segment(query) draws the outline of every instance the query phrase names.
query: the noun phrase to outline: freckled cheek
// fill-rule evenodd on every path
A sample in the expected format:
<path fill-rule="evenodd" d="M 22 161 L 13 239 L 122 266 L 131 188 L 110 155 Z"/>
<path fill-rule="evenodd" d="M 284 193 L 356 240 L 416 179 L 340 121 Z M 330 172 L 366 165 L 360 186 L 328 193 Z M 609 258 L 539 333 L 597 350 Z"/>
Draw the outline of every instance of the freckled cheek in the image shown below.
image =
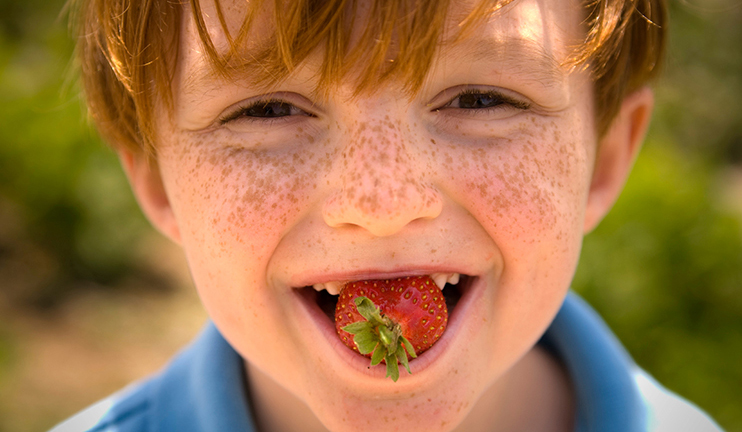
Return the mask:
<path fill-rule="evenodd" d="M 182 215 L 179 219 L 185 223 L 183 235 L 189 237 L 217 257 L 227 254 L 234 259 L 256 258 L 254 254 L 275 246 L 287 229 L 301 212 L 315 184 L 314 176 L 301 164 L 296 164 L 293 154 L 274 155 L 244 151 L 218 158 L 195 158 L 191 164 L 184 164 L 176 186 L 180 196 L 179 211 Z M 186 169 L 189 165 L 196 169 Z"/>
<path fill-rule="evenodd" d="M 470 206 L 469 210 L 496 239 L 506 233 L 511 239 L 516 235 L 524 241 L 540 242 L 548 238 L 567 240 L 567 234 L 578 229 L 584 203 L 584 187 L 579 186 L 585 182 L 584 169 L 577 169 L 578 163 L 551 157 L 551 152 L 540 154 L 534 151 L 509 154 L 493 152 L 489 154 L 469 154 L 458 159 L 463 166 L 455 170 L 458 174 L 452 177 L 455 182 L 452 188 L 462 192 L 458 198 L 463 205 Z"/>

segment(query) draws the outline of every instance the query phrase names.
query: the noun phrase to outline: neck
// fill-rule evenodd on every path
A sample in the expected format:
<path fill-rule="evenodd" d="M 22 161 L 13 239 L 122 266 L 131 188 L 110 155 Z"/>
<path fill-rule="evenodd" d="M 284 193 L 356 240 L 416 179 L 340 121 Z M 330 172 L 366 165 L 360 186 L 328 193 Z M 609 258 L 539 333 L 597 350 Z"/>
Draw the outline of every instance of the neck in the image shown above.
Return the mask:
<path fill-rule="evenodd" d="M 262 432 L 288 432 L 292 431 L 321 432 L 328 431 L 319 421 L 306 404 L 273 380 L 245 361 L 248 379 L 248 386 L 253 416 L 258 430 Z"/>
<path fill-rule="evenodd" d="M 464 421 L 456 428 L 454 432 L 485 431 L 509 432 L 526 431 L 570 432 L 574 430 L 575 407 L 573 390 L 566 372 L 561 364 L 550 354 L 542 348 L 536 346 L 517 363 L 499 380 L 483 394 Z"/>

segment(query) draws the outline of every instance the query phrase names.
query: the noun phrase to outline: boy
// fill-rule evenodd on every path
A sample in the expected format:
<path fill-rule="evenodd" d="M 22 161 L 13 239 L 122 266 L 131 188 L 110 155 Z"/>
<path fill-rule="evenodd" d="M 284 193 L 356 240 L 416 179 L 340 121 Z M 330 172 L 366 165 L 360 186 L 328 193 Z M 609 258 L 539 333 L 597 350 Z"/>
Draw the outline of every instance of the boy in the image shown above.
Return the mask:
<path fill-rule="evenodd" d="M 98 404 L 60 426 L 58 430 L 265 431 L 560 431 L 719 430 L 702 412 L 667 392 L 636 368 L 594 313 L 568 290 L 578 259 L 582 236 L 596 226 L 618 195 L 646 131 L 654 100 L 645 83 L 655 74 L 664 44 L 665 8 L 661 1 L 516 0 L 512 1 L 192 1 L 188 4 L 89 0 L 79 5 L 81 74 L 91 112 L 104 137 L 117 149 L 141 207 L 154 225 L 185 250 L 196 286 L 213 324 L 159 375 Z M 369 367 L 368 359 L 346 347 L 334 331 L 332 312 L 339 291 L 351 284 L 430 275 L 445 282 L 449 321 L 441 339 L 411 362 L 395 383 L 385 378 L 384 365 Z"/>

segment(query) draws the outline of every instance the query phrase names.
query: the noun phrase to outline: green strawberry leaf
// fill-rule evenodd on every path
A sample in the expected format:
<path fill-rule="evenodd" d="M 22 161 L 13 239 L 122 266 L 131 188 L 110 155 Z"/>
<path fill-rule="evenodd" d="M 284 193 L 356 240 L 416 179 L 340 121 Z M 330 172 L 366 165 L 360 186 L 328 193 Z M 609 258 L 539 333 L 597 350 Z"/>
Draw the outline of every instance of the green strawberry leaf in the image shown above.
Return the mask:
<path fill-rule="evenodd" d="M 358 334 L 362 332 L 369 332 L 374 328 L 373 324 L 368 321 L 360 321 L 347 325 L 341 329 L 352 334 Z"/>
<path fill-rule="evenodd" d="M 404 336 L 400 336 L 400 339 L 405 348 L 409 354 L 411 358 L 417 358 L 417 356 L 413 346 Z"/>
<path fill-rule="evenodd" d="M 354 336 L 354 341 L 358 348 L 361 353 L 365 355 L 373 352 L 376 347 L 379 343 L 378 337 L 371 332 L 362 332 Z"/>
<path fill-rule="evenodd" d="M 376 348 L 373 353 L 371 360 L 371 366 L 375 366 L 377 365 L 385 358 L 387 354 L 387 349 L 382 345 L 384 344 L 378 344 Z"/>
<path fill-rule="evenodd" d="M 411 374 L 411 372 L 409 366 L 408 359 L 403 347 L 400 345 L 397 350 L 396 355 L 396 356 L 400 361 L 405 368 L 406 368 L 407 372 Z"/>
<path fill-rule="evenodd" d="M 380 325 L 384 322 L 379 310 L 376 306 L 371 300 L 366 297 L 360 296 L 362 297 L 358 297 L 353 301 L 356 305 L 358 311 L 364 318 L 370 322 Z"/>
<path fill-rule="evenodd" d="M 385 358 L 387 366 L 387 377 L 391 377 L 391 379 L 395 382 L 399 379 L 399 371 L 397 357 L 395 353 L 390 353 Z"/>
<path fill-rule="evenodd" d="M 382 326 L 378 328 L 379 332 L 379 337 L 381 341 L 386 347 L 390 349 L 391 353 L 396 351 L 396 346 L 397 342 L 395 337 L 391 330 L 389 330 L 386 326 Z"/>

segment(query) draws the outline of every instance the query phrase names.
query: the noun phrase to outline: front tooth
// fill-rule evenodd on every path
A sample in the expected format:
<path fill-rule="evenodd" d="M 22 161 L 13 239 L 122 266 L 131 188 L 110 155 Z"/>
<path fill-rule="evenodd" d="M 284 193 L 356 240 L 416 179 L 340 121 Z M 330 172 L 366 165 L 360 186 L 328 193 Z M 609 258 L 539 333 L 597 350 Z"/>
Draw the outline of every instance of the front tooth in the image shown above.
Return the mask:
<path fill-rule="evenodd" d="M 454 285 L 459 283 L 460 278 L 460 274 L 456 273 L 450 274 L 447 280 L 447 283 Z"/>
<path fill-rule="evenodd" d="M 431 277 L 439 288 L 439 289 L 443 289 L 449 276 L 449 275 L 441 273 L 433 273 L 435 274 L 431 274 Z"/>
<path fill-rule="evenodd" d="M 318 292 L 326 289 L 325 284 L 321 283 L 317 283 L 313 285 L 313 288 Z"/>
<path fill-rule="evenodd" d="M 324 284 L 325 288 L 328 292 L 329 293 L 333 295 L 339 295 L 340 291 L 345 287 L 346 283 L 347 282 L 342 282 L 334 281 L 332 282 L 328 282 Z"/>

